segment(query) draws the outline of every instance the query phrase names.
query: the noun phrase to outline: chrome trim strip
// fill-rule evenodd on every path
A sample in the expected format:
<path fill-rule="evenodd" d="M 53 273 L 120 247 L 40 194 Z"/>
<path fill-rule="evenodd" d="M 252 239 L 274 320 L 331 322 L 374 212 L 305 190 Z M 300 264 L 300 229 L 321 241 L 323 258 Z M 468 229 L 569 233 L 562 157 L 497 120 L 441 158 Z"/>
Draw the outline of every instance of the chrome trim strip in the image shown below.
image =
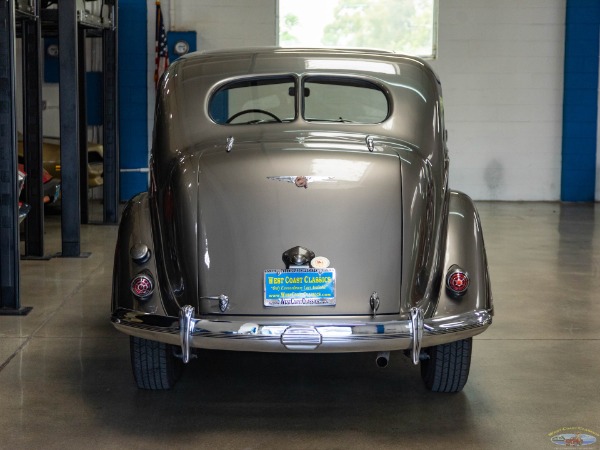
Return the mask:
<path fill-rule="evenodd" d="M 313 327 L 321 336 L 321 343 L 312 352 L 341 352 L 413 350 L 454 341 L 474 336 L 483 332 L 492 322 L 492 311 L 478 310 L 458 315 L 426 319 L 419 323 L 419 314 L 415 313 L 416 327 L 412 320 L 380 321 L 316 318 L 290 319 L 286 322 L 272 318 L 253 318 L 261 322 L 219 320 L 211 320 L 190 318 L 188 333 L 181 329 L 187 326 L 186 321 L 172 317 L 150 314 L 124 309 L 118 309 L 112 315 L 111 320 L 117 329 L 127 334 L 180 346 L 189 345 L 189 348 L 198 348 L 245 351 L 289 352 L 282 343 L 282 335 L 290 326 Z M 417 343 L 413 337 L 413 328 L 417 329 Z M 182 332 L 190 337 L 185 343 L 182 337 Z"/>

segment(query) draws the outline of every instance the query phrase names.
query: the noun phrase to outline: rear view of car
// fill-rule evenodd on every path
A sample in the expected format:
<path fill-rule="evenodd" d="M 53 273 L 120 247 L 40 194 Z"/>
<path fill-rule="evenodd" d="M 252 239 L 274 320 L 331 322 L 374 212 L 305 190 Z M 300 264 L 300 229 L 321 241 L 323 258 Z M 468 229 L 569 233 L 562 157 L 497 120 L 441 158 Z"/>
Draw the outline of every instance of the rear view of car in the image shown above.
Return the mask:
<path fill-rule="evenodd" d="M 378 366 L 385 367 L 392 351 L 401 350 L 420 366 L 426 389 L 442 392 L 459 392 L 468 380 L 473 338 L 492 323 L 493 305 L 482 233 L 476 209 L 468 195 L 448 189 L 448 164 L 441 84 L 424 60 L 392 53 L 354 50 L 280 49 L 254 49 L 192 54 L 171 65 L 160 83 L 157 103 L 149 191 L 133 198 L 123 213 L 115 255 L 111 320 L 117 329 L 130 335 L 132 366 L 137 385 L 144 389 L 170 389 L 196 349 L 305 353 L 374 352 Z"/>

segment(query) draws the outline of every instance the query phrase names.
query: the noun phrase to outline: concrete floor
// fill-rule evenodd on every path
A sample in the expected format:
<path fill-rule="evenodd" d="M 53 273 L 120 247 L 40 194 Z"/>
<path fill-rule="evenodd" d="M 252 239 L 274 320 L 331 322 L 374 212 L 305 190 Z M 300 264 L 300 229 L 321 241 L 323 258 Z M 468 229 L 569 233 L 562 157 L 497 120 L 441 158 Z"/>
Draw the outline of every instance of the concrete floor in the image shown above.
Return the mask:
<path fill-rule="evenodd" d="M 559 447 L 550 441 L 552 435 L 578 432 L 600 437 L 600 206 L 550 203 L 479 203 L 487 246 L 497 314 L 490 329 L 475 339 L 470 380 L 461 394 L 430 394 L 422 386 L 418 369 L 400 354 L 394 354 L 387 369 L 376 368 L 373 354 L 318 355 L 239 354 L 207 351 L 190 364 L 174 391 L 148 392 L 137 390 L 130 372 L 128 338 L 114 330 L 109 321 L 112 263 L 116 226 L 82 226 L 82 251 L 91 252 L 90 258 L 21 262 L 22 306 L 34 307 L 26 317 L 0 317 L 0 449 L 129 449 L 196 448 L 219 449 L 368 449 L 381 448 L 440 449 L 547 449 Z M 60 251 L 57 217 L 47 218 L 46 252 Z M 600 448 L 599 442 L 585 448 Z"/>

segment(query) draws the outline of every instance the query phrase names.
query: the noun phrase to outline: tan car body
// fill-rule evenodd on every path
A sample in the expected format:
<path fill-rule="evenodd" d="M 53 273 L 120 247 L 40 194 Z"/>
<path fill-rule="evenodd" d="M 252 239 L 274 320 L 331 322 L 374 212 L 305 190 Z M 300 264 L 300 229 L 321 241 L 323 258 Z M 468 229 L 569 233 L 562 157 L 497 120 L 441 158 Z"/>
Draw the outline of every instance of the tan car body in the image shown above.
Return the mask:
<path fill-rule="evenodd" d="M 254 49 L 200 53 L 183 57 L 170 67 L 159 85 L 153 141 L 150 191 L 132 198 L 123 214 L 115 256 L 112 320 L 116 328 L 132 336 L 132 360 L 138 386 L 146 388 L 171 387 L 171 382 L 154 384 L 156 373 L 140 367 L 138 356 L 148 352 L 147 342 L 159 342 L 187 363 L 196 348 L 248 351 L 291 352 L 379 352 L 378 362 L 387 363 L 388 351 L 403 350 L 416 362 L 438 358 L 431 351 L 445 351 L 447 345 L 467 345 L 470 364 L 470 338 L 484 331 L 492 323 L 493 305 L 481 227 L 474 204 L 467 195 L 448 189 L 448 156 L 440 82 L 425 61 L 410 56 L 361 50 Z M 365 88 L 386 99 L 388 110 L 374 123 L 308 117 L 309 103 L 327 114 L 337 106 L 316 95 L 339 86 Z M 318 268 L 335 269 L 334 300 L 287 297 L 268 302 L 277 276 L 288 290 L 305 275 L 321 281 Z M 235 109 L 236 88 L 256 91 L 267 82 L 289 83 L 288 96 L 260 98 L 260 105 L 274 105 L 266 114 L 263 108 Z M 457 294 L 449 289 L 447 280 L 456 270 L 469 279 L 468 289 Z M 424 378 L 430 389 L 453 392 L 463 388 L 465 376 L 449 387 L 430 386 L 425 378 L 439 376 L 425 361 Z M 219 120 L 217 96 L 224 92 L 226 115 Z M 293 108 L 293 115 L 281 118 L 274 112 Z M 149 295 L 139 295 L 147 282 L 153 285 Z M 369 115 L 374 105 L 355 105 Z"/>
<path fill-rule="evenodd" d="M 60 138 L 44 137 L 42 143 L 42 161 L 43 167 L 52 177 L 60 179 L 61 164 L 60 151 Z M 88 142 L 88 187 L 92 188 L 103 185 L 103 148 L 102 144 Z M 18 153 L 20 157 L 24 156 L 22 135 L 19 132 L 18 147 Z"/>

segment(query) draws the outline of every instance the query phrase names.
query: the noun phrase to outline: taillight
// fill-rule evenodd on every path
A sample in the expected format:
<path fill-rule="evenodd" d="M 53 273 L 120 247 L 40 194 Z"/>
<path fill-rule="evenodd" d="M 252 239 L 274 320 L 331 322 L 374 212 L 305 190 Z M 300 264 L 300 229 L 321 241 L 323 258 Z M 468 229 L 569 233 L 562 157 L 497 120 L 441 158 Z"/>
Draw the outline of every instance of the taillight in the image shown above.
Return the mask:
<path fill-rule="evenodd" d="M 26 175 L 24 171 L 22 171 L 21 166 L 23 165 L 19 165 L 19 169 L 17 172 L 17 197 L 19 197 L 23 188 Z"/>
<path fill-rule="evenodd" d="M 468 273 L 458 266 L 454 265 L 450 267 L 446 276 L 446 286 L 452 295 L 456 296 L 460 296 L 464 294 L 467 290 L 470 282 Z"/>
<path fill-rule="evenodd" d="M 139 273 L 132 279 L 130 287 L 132 294 L 140 300 L 148 300 L 152 296 L 155 286 L 154 280 L 151 274 L 147 270 Z"/>
<path fill-rule="evenodd" d="M 46 183 L 53 179 L 52 175 L 45 169 L 42 169 L 42 182 L 45 183 Z"/>

